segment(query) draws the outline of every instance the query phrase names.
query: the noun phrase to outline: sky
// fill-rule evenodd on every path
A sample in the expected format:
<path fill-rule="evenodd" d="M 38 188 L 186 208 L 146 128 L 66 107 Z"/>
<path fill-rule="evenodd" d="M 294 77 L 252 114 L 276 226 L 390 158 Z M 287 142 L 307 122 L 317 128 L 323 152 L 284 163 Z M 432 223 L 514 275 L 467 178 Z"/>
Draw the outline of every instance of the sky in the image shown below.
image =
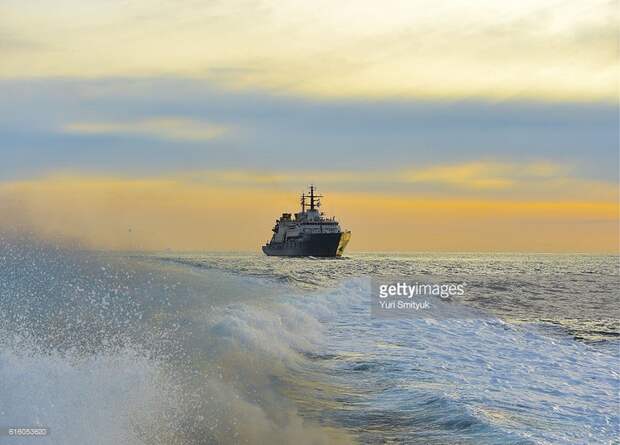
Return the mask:
<path fill-rule="evenodd" d="M 577 0 L 469 1 L 294 1 L 42 0 L 5 0 L 0 9 L 0 227 L 34 232 L 42 236 L 77 240 L 89 247 L 104 249 L 255 250 L 269 238 L 274 219 L 282 212 L 296 210 L 299 194 L 312 182 L 326 195 L 323 210 L 353 232 L 350 249 L 377 251 L 476 251 L 619 252 L 619 124 L 618 101 L 620 4 L 616 1 Z"/>

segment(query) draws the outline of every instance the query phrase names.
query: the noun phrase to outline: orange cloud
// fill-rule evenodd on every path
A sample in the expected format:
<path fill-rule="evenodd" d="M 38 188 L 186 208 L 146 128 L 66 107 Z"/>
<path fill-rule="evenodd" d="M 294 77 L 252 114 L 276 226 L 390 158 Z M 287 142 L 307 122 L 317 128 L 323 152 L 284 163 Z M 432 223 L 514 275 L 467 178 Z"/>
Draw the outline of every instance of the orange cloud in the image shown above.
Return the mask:
<path fill-rule="evenodd" d="M 504 189 L 515 185 L 523 179 L 556 177 L 566 169 L 558 165 L 546 162 L 524 163 L 506 163 L 478 161 L 444 166 L 436 166 L 424 169 L 410 171 L 402 175 L 405 181 L 414 183 L 419 182 L 447 184 L 475 189 Z"/>
<path fill-rule="evenodd" d="M 552 202 L 569 200 L 588 202 L 612 202 L 618 200 L 620 191 L 615 183 L 581 178 L 571 175 L 571 166 L 544 161 L 524 162 L 503 162 L 482 160 L 455 164 L 441 164 L 415 168 L 407 168 L 390 171 L 384 170 L 296 171 L 215 170 L 185 173 L 175 179 L 207 183 L 223 187 L 276 187 L 292 190 L 301 190 L 300 184 L 318 183 L 333 190 L 339 190 L 343 188 L 370 191 L 382 190 L 393 195 L 413 193 L 437 199 L 464 198 L 477 199 L 481 198 L 498 200 L 503 199 L 526 201 L 534 199 Z"/>

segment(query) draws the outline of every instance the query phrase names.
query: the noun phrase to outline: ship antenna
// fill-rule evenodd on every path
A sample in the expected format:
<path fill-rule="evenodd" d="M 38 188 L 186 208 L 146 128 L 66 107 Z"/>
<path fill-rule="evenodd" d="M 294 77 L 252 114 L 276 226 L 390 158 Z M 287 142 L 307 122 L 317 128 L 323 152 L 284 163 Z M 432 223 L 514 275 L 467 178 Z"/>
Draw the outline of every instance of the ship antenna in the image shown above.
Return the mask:
<path fill-rule="evenodd" d="M 302 193 L 301 202 L 302 213 L 306 212 L 305 211 L 305 200 L 306 198 L 305 193 Z"/>

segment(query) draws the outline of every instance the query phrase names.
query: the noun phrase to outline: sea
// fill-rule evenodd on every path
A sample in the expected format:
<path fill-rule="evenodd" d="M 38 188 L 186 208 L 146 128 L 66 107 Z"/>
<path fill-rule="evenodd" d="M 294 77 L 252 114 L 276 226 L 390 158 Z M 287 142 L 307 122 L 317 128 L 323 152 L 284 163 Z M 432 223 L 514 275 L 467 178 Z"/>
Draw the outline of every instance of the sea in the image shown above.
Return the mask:
<path fill-rule="evenodd" d="M 0 236 L 0 443 L 44 445 L 309 444 L 477 444 L 620 444 L 620 392 L 619 259 L 618 255 L 474 253 L 349 253 L 337 259 L 267 257 L 258 253 L 95 252 L 26 237 Z M 443 301 L 453 315 L 400 313 L 386 317 L 372 310 L 378 286 L 394 281 L 463 283 L 466 290 Z M 41 435 L 15 435 L 16 428 L 25 434 L 39 427 Z"/>

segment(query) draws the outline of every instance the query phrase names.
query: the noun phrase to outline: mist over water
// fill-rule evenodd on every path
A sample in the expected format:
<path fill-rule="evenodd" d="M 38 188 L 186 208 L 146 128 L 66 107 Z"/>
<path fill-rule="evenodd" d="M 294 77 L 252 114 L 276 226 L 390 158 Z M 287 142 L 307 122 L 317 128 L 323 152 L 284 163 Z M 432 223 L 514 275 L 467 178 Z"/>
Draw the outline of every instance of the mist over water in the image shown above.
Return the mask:
<path fill-rule="evenodd" d="M 611 304 L 618 281 L 617 257 L 576 256 L 408 255 L 353 255 L 341 260 L 279 259 L 250 254 L 138 255 L 87 252 L 14 237 L 0 238 L 0 426 L 48 426 L 51 432 L 46 438 L 11 438 L 11 443 L 58 444 L 333 444 L 350 443 L 491 444 L 535 444 L 612 443 L 620 432 L 617 408 L 619 351 L 617 317 Z M 485 319 L 379 319 L 369 316 L 370 279 L 395 274 L 403 277 L 428 274 L 466 280 L 473 290 L 455 304 L 487 311 Z"/>

